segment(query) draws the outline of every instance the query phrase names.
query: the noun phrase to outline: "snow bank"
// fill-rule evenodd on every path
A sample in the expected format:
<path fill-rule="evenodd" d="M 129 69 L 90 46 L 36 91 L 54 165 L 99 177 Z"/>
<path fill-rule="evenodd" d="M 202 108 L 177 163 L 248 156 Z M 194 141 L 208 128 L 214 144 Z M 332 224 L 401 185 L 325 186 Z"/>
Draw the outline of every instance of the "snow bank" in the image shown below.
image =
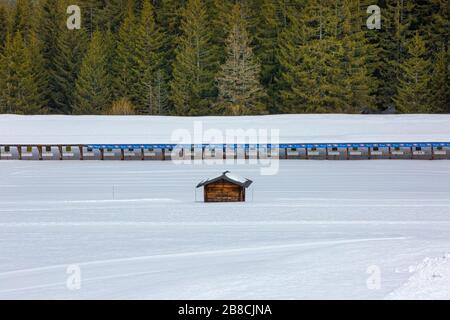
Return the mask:
<path fill-rule="evenodd" d="M 450 253 L 438 258 L 425 258 L 423 262 L 416 266 L 409 266 L 409 272 L 414 273 L 404 285 L 387 296 L 387 299 L 443 299 L 447 300 L 450 299 Z"/>
<path fill-rule="evenodd" d="M 171 138 L 172 134 L 178 129 L 186 129 L 190 135 L 194 135 L 195 123 L 201 135 L 207 129 L 218 129 L 224 134 L 227 129 L 279 129 L 281 143 L 299 143 L 404 142 L 447 142 L 450 138 L 450 115 L 312 115 L 282 115 L 239 117 L 175 117 L 153 116 L 32 116 L 0 115 L 0 144 L 141 144 L 174 143 Z M 214 141 L 219 144 L 224 141 Z"/>

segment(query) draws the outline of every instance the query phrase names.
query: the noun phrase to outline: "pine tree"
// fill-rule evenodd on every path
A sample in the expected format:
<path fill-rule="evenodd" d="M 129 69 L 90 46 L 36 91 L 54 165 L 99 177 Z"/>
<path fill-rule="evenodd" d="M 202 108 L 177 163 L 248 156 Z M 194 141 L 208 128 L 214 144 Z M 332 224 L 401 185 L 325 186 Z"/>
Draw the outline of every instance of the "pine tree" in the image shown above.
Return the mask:
<path fill-rule="evenodd" d="M 427 50 L 424 42 L 417 31 L 415 36 L 411 41 L 408 47 L 409 57 L 400 65 L 401 73 L 401 77 L 399 77 L 399 82 L 396 95 L 394 99 L 397 108 L 400 112 L 409 113 L 424 113 L 432 111 L 431 101 L 431 97 L 429 89 L 430 77 L 430 62 L 425 58 Z"/>
<path fill-rule="evenodd" d="M 134 4 L 133 0 L 128 2 L 127 14 L 117 33 L 116 42 L 117 46 L 113 62 L 114 74 L 114 81 L 115 93 L 114 98 L 118 99 L 125 97 L 131 100 L 133 104 L 137 103 L 138 96 L 134 89 L 140 76 L 138 67 L 137 54 L 137 19 L 134 12 Z"/>
<path fill-rule="evenodd" d="M 344 56 L 341 62 L 342 64 L 344 78 L 341 83 L 345 108 L 343 112 L 358 113 L 364 110 L 371 110 L 375 109 L 375 99 L 371 94 L 375 89 L 376 80 L 371 75 L 368 68 L 368 64 L 370 57 L 369 52 L 371 49 L 361 28 L 363 23 L 363 16 L 360 7 L 360 0 L 343 0 L 341 11 L 343 18 L 342 24 L 339 37 L 344 49 Z"/>
<path fill-rule="evenodd" d="M 11 33 L 21 32 L 23 39 L 27 45 L 32 32 L 34 19 L 33 15 L 34 7 L 35 6 L 32 0 L 17 0 L 14 9 L 13 16 L 12 20 Z"/>
<path fill-rule="evenodd" d="M 130 6 L 130 0 L 109 0 L 105 1 L 105 5 L 98 16 L 99 20 L 98 22 L 100 26 L 103 26 L 109 29 L 113 32 L 118 31 L 128 11 L 127 11 Z M 134 1 L 132 0 L 132 5 L 134 8 Z"/>
<path fill-rule="evenodd" d="M 29 37 L 28 49 L 30 53 L 32 66 L 31 66 L 34 79 L 34 84 L 36 87 L 36 98 L 39 102 L 38 105 L 42 107 L 40 113 L 48 113 L 48 101 L 46 95 L 48 88 L 48 74 L 45 68 L 45 62 L 44 57 L 42 51 L 43 46 L 35 30 L 33 30 Z"/>
<path fill-rule="evenodd" d="M 215 54 L 219 63 L 223 63 L 225 60 L 225 41 L 229 32 L 229 20 L 228 22 L 229 15 L 233 6 L 233 2 L 229 1 L 217 0 L 204 0 L 207 7 L 208 16 L 210 17 L 211 24 L 210 28 L 212 37 L 212 42 L 216 50 Z"/>
<path fill-rule="evenodd" d="M 82 12 L 82 27 L 89 36 L 89 38 L 92 37 L 94 31 L 98 30 L 96 29 L 104 30 L 111 26 L 112 22 L 105 20 L 104 12 L 106 7 L 107 3 L 111 3 L 110 1 L 98 0 L 79 0 Z"/>
<path fill-rule="evenodd" d="M 431 84 L 431 93 L 432 97 L 431 99 L 434 112 L 450 112 L 450 90 L 449 71 L 449 67 L 450 61 L 448 51 L 447 52 L 444 46 L 435 56 L 433 67 L 432 77 Z"/>
<path fill-rule="evenodd" d="M 342 112 L 346 110 L 346 103 L 342 96 L 342 90 L 340 82 L 344 77 L 342 67 L 339 62 L 343 60 L 345 53 L 341 42 L 336 39 L 338 21 L 335 11 L 335 1 L 310 0 L 299 14 L 298 18 L 292 17 L 291 25 L 283 37 L 285 40 L 287 34 L 293 38 L 286 45 L 281 42 L 280 53 L 280 59 L 282 67 L 281 82 L 281 101 L 284 106 L 283 112 L 305 112 L 309 113 Z"/>
<path fill-rule="evenodd" d="M 27 48 L 20 32 L 16 32 L 14 37 L 7 36 L 6 45 L 4 52 L 0 57 L 0 113 L 35 114 L 42 111 L 41 99 L 36 82 L 36 76 L 33 72 L 32 55 L 32 51 Z"/>
<path fill-rule="evenodd" d="M 58 111 L 67 114 L 71 113 L 75 101 L 74 100 L 75 82 L 87 47 L 87 36 L 84 29 L 78 30 L 74 30 L 62 29 L 58 36 L 56 44 L 56 54 L 53 63 L 53 68 L 50 73 L 52 80 L 52 91 L 51 98 Z"/>
<path fill-rule="evenodd" d="M 165 36 L 165 40 L 163 44 L 164 60 L 165 69 L 164 73 L 171 75 L 172 73 L 172 67 L 175 60 L 176 52 L 175 53 L 178 43 L 178 39 L 181 34 L 181 26 L 182 12 L 187 0 L 159 0 L 156 6 L 155 4 L 156 21 L 162 32 Z"/>
<path fill-rule="evenodd" d="M 60 33 L 67 29 L 65 24 L 66 20 L 66 9 L 64 6 L 65 2 L 58 0 L 44 0 L 38 3 L 38 7 L 36 8 L 37 14 L 36 32 L 41 48 L 44 64 L 43 68 L 46 73 L 46 77 L 48 86 L 45 91 L 45 98 L 48 102 L 49 111 L 53 113 L 62 113 L 66 110 L 59 110 L 60 106 L 55 102 L 55 91 L 58 86 L 57 80 L 53 76 L 57 69 L 56 63 L 58 52 L 58 46 L 57 44 Z"/>
<path fill-rule="evenodd" d="M 450 2 L 442 0 L 429 0 L 427 1 L 416 1 L 415 4 L 414 16 L 416 17 L 415 21 L 414 30 L 419 30 L 423 36 L 426 46 L 430 49 L 428 57 L 430 58 L 433 56 L 432 52 L 439 52 L 443 46 L 448 48 L 450 21 Z"/>
<path fill-rule="evenodd" d="M 407 54 L 407 44 L 408 40 L 412 35 L 410 29 L 414 15 L 413 11 L 414 7 L 414 2 L 410 0 L 394 0 L 386 2 L 385 6 L 382 6 L 382 30 L 372 30 L 365 32 L 372 35 L 373 38 L 369 40 L 371 44 L 375 45 L 377 49 L 375 53 L 377 57 L 373 63 L 374 74 L 377 76 L 379 86 L 376 90 L 377 104 L 380 109 L 384 109 L 392 106 L 393 98 L 396 93 L 397 80 L 401 71 L 399 66 L 402 64 Z"/>
<path fill-rule="evenodd" d="M 84 59 L 83 60 L 78 78 L 76 84 L 75 99 L 76 103 L 73 112 L 75 114 L 101 114 L 108 108 L 111 102 L 111 96 L 110 87 L 111 83 L 108 71 L 107 60 L 108 56 L 107 49 L 104 42 L 104 37 L 102 33 L 96 30 L 93 35 L 88 50 Z"/>
<path fill-rule="evenodd" d="M 295 72 L 301 62 L 301 58 L 298 53 L 300 46 L 305 44 L 306 40 L 303 30 L 300 12 L 305 9 L 296 11 L 292 11 L 285 7 L 283 7 L 283 13 L 286 17 L 283 16 L 283 25 L 285 25 L 279 36 L 277 52 L 277 59 L 279 63 L 279 75 L 276 81 L 277 90 L 276 95 L 278 103 L 276 110 L 276 112 L 298 112 L 298 106 L 295 102 L 296 97 L 295 93 L 291 90 L 291 86 L 294 82 Z"/>
<path fill-rule="evenodd" d="M 267 95 L 266 103 L 270 111 L 276 111 L 277 106 L 276 101 L 276 79 L 278 75 L 279 69 L 278 52 L 277 54 L 279 35 L 282 29 L 282 23 L 278 16 L 276 3 L 272 0 L 263 0 L 261 4 L 261 8 L 259 20 L 256 27 L 255 54 L 262 67 L 261 74 L 261 84 L 266 88 Z"/>
<path fill-rule="evenodd" d="M 163 55 L 162 51 L 164 40 L 164 35 L 157 26 L 155 20 L 153 6 L 149 0 L 145 0 L 143 6 L 140 19 L 137 27 L 136 50 L 137 73 L 139 77 L 135 84 L 134 91 L 134 97 L 136 101 L 138 112 L 144 114 L 160 114 L 165 111 L 167 104 L 166 89 L 166 78 L 163 61 Z"/>
<path fill-rule="evenodd" d="M 8 23 L 7 19 L 8 19 L 6 8 L 2 5 L 0 5 L 0 54 L 1 54 L 5 46 L 7 34 L 8 32 Z"/>
<path fill-rule="evenodd" d="M 170 84 L 171 90 L 171 97 L 177 115 L 204 115 L 209 113 L 211 101 L 215 95 L 214 80 L 214 75 L 217 68 L 211 34 L 209 27 L 209 22 L 204 4 L 202 0 L 189 0 L 186 7 L 183 11 L 181 28 L 182 34 L 179 38 L 179 43 L 176 52 L 176 58 L 173 65 L 173 79 Z"/>
<path fill-rule="evenodd" d="M 253 114 L 259 114 L 263 113 L 265 108 L 261 100 L 264 95 L 263 89 L 259 81 L 261 69 L 260 65 L 256 61 L 250 45 L 250 39 L 246 27 L 246 23 L 242 16 L 242 7 L 237 3 L 232 9 L 230 21 L 230 33 L 226 41 L 226 61 L 222 66 L 217 78 L 218 88 L 219 92 L 218 103 L 219 110 L 223 110 L 222 113 L 234 115 Z"/>

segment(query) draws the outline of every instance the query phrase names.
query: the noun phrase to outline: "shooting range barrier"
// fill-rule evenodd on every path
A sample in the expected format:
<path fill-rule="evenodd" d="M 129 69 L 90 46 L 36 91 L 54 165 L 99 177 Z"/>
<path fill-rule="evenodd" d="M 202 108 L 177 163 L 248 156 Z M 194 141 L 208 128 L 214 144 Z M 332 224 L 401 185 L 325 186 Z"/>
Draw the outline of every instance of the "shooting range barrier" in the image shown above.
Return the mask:
<path fill-rule="evenodd" d="M 204 159 L 223 159 L 224 157 L 224 145 L 220 144 L 216 145 L 217 144 L 211 144 L 213 145 L 209 145 L 204 148 Z"/>
<path fill-rule="evenodd" d="M 19 159 L 22 160 L 41 160 L 41 156 L 40 155 L 41 153 L 38 147 L 39 146 L 35 146 L 29 145 L 27 146 L 20 146 L 18 147 L 19 151 Z"/>
<path fill-rule="evenodd" d="M 81 151 L 80 151 L 82 147 L 78 146 L 68 145 L 63 145 L 65 146 L 61 146 L 61 159 L 64 160 L 81 160 Z"/>
<path fill-rule="evenodd" d="M 226 159 L 250 160 L 255 159 L 279 159 L 300 160 L 304 159 L 317 160 L 347 160 L 392 159 L 443 160 L 450 160 L 450 142 L 419 142 L 417 143 L 360 143 L 338 144 L 209 144 L 176 145 L 174 144 L 144 145 L 22 145 L 0 144 L 0 160 L 127 160 L 157 160 L 161 161 L 175 159 L 179 160 Z"/>
<path fill-rule="evenodd" d="M 62 153 L 59 146 L 44 146 L 39 148 L 37 148 L 41 150 L 41 156 L 42 160 L 61 160 L 61 153 Z"/>
<path fill-rule="evenodd" d="M 390 145 L 391 152 L 390 150 L 391 155 L 391 159 L 410 159 L 412 158 L 412 154 L 411 147 L 409 144 L 394 144 Z"/>
<path fill-rule="evenodd" d="M 326 145 L 318 144 L 314 145 L 311 145 L 307 146 L 307 159 L 320 160 L 326 160 L 327 158 L 327 149 Z"/>
<path fill-rule="evenodd" d="M 433 160 L 441 160 L 450 159 L 450 144 L 446 144 L 443 143 L 439 144 L 434 144 L 432 148 Z"/>
<path fill-rule="evenodd" d="M 0 160 L 19 160 L 19 151 L 17 146 L 0 146 Z"/>
<path fill-rule="evenodd" d="M 331 144 L 327 145 L 327 159 L 330 160 L 346 160 L 347 158 L 347 146 L 336 144 Z"/>
<path fill-rule="evenodd" d="M 384 144 L 375 144 L 369 147 L 369 158 L 372 159 L 390 159 L 390 148 L 388 145 Z"/>
<path fill-rule="evenodd" d="M 350 160 L 364 160 L 369 158 L 369 147 L 368 147 L 363 144 L 353 144 L 348 146 L 347 151 L 349 161 Z"/>

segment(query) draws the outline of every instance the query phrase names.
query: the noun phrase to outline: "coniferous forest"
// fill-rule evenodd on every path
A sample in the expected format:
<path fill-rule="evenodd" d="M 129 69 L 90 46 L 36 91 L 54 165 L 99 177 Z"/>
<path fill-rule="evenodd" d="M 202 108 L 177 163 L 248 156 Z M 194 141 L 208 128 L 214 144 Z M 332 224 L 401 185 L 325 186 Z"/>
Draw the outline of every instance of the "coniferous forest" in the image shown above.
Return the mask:
<path fill-rule="evenodd" d="M 401 113 L 450 113 L 449 64 L 448 40 L 449 36 L 450 0 L 411 1 L 407 0 L 110 0 L 0 0 L 0 113 L 33 114 L 125 114 L 193 116 L 204 115 L 241 115 L 287 113 L 355 113 L 391 110 Z M 69 30 L 66 25 L 68 6 L 75 4 L 81 8 L 82 18 L 81 30 Z M 366 22 L 368 18 L 367 8 L 374 3 L 381 8 L 381 29 L 367 29 Z"/>

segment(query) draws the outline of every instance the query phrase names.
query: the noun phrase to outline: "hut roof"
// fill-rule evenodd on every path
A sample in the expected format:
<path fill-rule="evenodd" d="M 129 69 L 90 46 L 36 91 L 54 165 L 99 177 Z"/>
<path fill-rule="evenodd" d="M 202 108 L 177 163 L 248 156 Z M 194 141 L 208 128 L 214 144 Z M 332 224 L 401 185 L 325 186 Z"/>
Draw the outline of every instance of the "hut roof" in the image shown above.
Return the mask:
<path fill-rule="evenodd" d="M 208 185 L 217 181 L 221 180 L 225 180 L 238 185 L 242 187 L 247 188 L 254 182 L 250 180 L 236 175 L 231 174 L 229 171 L 225 171 L 220 175 L 204 180 L 197 185 L 197 188 Z"/>

